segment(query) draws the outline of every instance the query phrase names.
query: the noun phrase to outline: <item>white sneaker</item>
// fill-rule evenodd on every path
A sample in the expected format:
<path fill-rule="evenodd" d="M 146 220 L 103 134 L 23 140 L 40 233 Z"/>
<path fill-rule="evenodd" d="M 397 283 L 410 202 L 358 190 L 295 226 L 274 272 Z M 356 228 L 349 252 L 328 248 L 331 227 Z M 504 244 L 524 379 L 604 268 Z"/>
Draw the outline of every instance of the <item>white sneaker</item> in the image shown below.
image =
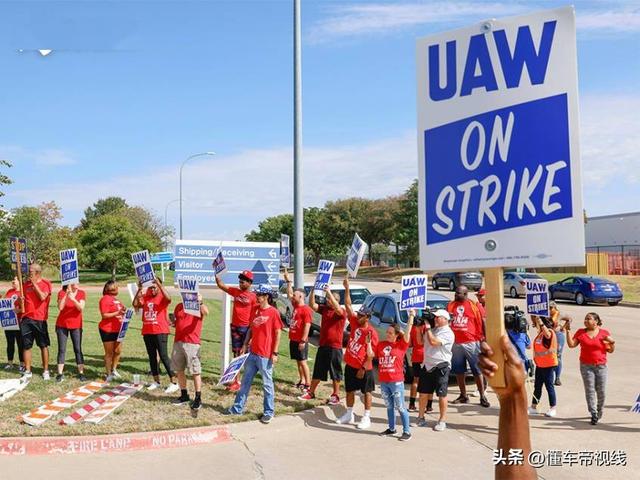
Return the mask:
<path fill-rule="evenodd" d="M 474 390 L 476 391 L 470 393 L 469 396 L 474 397 L 480 397 L 480 392 L 478 390 Z"/>
<path fill-rule="evenodd" d="M 112 374 L 113 378 L 120 379 L 122 378 L 121 374 L 115 369 L 113 369 Z"/>
<path fill-rule="evenodd" d="M 356 426 L 357 429 L 362 429 L 362 430 L 370 428 L 371 424 L 371 421 L 369 416 L 363 416 L 359 423 Z"/>
<path fill-rule="evenodd" d="M 50 380 L 50 372 L 48 370 L 43 372 L 43 379 L 46 381 Z"/>
<path fill-rule="evenodd" d="M 533 407 L 529 407 L 528 410 L 529 415 L 538 415 L 538 413 L 537 409 Z"/>
<path fill-rule="evenodd" d="M 156 389 L 161 387 L 161 385 L 160 384 L 156 382 L 152 382 L 147 386 L 147 390 L 150 391 L 152 391 Z"/>
<path fill-rule="evenodd" d="M 338 424 L 351 424 L 349 425 L 355 424 L 355 417 L 353 413 L 354 412 L 347 412 L 344 414 L 336 420 L 337 425 Z"/>
<path fill-rule="evenodd" d="M 11 370 L 13 367 L 13 365 L 11 364 L 6 364 L 4 368 L 4 370 Z"/>
<path fill-rule="evenodd" d="M 446 423 L 444 422 L 439 422 L 434 426 L 434 430 L 440 432 L 445 430 L 446 428 Z"/>
<path fill-rule="evenodd" d="M 180 389 L 177 383 L 170 383 L 170 384 L 164 391 L 164 393 L 169 394 L 171 394 L 179 391 Z"/>
<path fill-rule="evenodd" d="M 554 408 L 552 408 L 548 411 L 545 414 L 546 417 L 555 417 L 557 414 L 555 406 Z"/>
<path fill-rule="evenodd" d="M 105 383 L 109 383 L 113 381 L 114 379 L 113 375 L 111 374 L 110 374 L 105 377 Z"/>
<path fill-rule="evenodd" d="M 32 377 L 32 372 L 30 371 L 26 371 L 22 374 L 21 379 L 24 381 L 29 381 Z"/>

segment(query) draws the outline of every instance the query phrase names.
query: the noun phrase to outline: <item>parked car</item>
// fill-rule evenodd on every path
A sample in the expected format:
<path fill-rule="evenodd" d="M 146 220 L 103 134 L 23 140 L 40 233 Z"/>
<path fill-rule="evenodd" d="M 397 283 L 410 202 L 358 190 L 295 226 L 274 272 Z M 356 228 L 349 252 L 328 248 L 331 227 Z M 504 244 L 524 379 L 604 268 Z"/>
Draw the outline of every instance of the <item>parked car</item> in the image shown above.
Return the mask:
<path fill-rule="evenodd" d="M 441 287 L 447 287 L 453 291 L 460 285 L 466 286 L 468 289 L 477 291 L 482 288 L 483 280 L 483 275 L 479 272 L 446 272 L 444 273 L 437 273 L 432 276 L 432 286 L 434 290 L 436 290 Z"/>
<path fill-rule="evenodd" d="M 549 286 L 549 292 L 552 300 L 567 300 L 574 301 L 579 305 L 584 305 L 588 303 L 607 303 L 612 306 L 617 305 L 623 298 L 623 293 L 618 284 L 609 280 L 597 277 L 589 276 L 572 276 Z"/>
<path fill-rule="evenodd" d="M 508 294 L 512 298 L 517 298 L 526 295 L 525 280 L 542 279 L 542 277 L 535 273 L 506 272 L 504 275 L 504 294 Z"/>
<path fill-rule="evenodd" d="M 370 295 L 364 302 L 365 306 L 371 308 L 372 312 L 370 323 L 378 332 L 379 338 L 384 339 L 386 334 L 386 329 L 392 324 L 397 323 L 401 325 L 404 330 L 408 320 L 408 312 L 400 309 L 400 293 L 396 292 L 391 293 L 375 294 Z M 436 310 L 442 308 L 445 310 L 450 300 L 446 297 L 440 294 L 427 292 L 427 304 L 431 310 Z M 411 355 L 410 350 L 405 357 L 404 363 L 405 375 L 405 382 L 411 382 L 413 377 L 412 366 L 410 360 Z"/>

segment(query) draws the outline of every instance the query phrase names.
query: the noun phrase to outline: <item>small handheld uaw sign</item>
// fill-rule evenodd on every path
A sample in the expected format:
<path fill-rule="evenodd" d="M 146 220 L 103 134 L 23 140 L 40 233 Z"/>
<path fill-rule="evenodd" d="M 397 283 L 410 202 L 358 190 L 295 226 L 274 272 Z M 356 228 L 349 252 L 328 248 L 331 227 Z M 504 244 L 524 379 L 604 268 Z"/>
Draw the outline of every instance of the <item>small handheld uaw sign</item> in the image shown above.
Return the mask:
<path fill-rule="evenodd" d="M 335 262 L 326 260 L 320 260 L 318 266 L 315 282 L 314 283 L 315 295 L 324 299 L 325 295 L 324 287 L 328 285 L 331 281 L 332 274 L 335 266 Z"/>
<path fill-rule="evenodd" d="M 61 285 L 78 284 L 79 282 L 79 273 L 78 264 L 77 249 L 67 249 L 59 252 Z"/>
<path fill-rule="evenodd" d="M 575 13 L 573 7 L 564 7 L 521 16 L 481 22 L 472 26 L 419 39 L 417 45 L 418 184 L 420 265 L 423 270 L 448 271 L 484 269 L 487 313 L 486 337 L 494 352 L 500 352 L 500 339 L 504 332 L 503 267 L 536 267 L 584 265 L 585 252 L 579 144 Z M 492 359 L 498 364 L 498 373 L 488 380 L 492 386 L 504 387 L 503 355 L 499 354 Z"/>
<path fill-rule="evenodd" d="M 291 260 L 290 245 L 290 239 L 289 235 L 285 234 L 281 234 L 280 245 L 280 258 L 281 266 L 285 268 L 289 268 Z"/>
<path fill-rule="evenodd" d="M 549 306 L 549 302 L 548 281 L 543 279 L 525 279 L 527 314 L 546 317 L 550 317 Z"/>
<path fill-rule="evenodd" d="M 215 275 L 220 275 L 224 274 L 227 270 L 227 268 L 223 255 L 222 250 L 219 250 L 217 254 L 212 263 Z"/>
<path fill-rule="evenodd" d="M 137 277 L 143 287 L 147 287 L 154 283 L 155 275 L 148 250 L 144 250 L 132 254 L 132 259 Z"/>
<path fill-rule="evenodd" d="M 185 313 L 197 317 L 201 317 L 200 306 L 198 298 L 199 286 L 196 278 L 180 277 L 178 281 L 183 307 Z"/>
<path fill-rule="evenodd" d="M 356 233 L 353 240 L 352 245 L 349 251 L 346 264 L 348 273 L 352 278 L 356 278 L 358 270 L 364 256 L 366 250 L 367 244 L 361 239 L 357 233 Z"/>
<path fill-rule="evenodd" d="M 123 321 L 121 325 L 119 333 L 117 338 L 117 342 L 123 342 L 127 332 L 132 318 L 135 312 L 134 308 L 128 308 L 125 313 Z"/>
<path fill-rule="evenodd" d="M 224 371 L 217 385 L 227 384 L 231 383 L 235 379 L 245 362 L 249 355 L 248 353 L 237 357 L 232 360 Z"/>
<path fill-rule="evenodd" d="M 7 330 L 19 330 L 19 326 L 17 316 L 14 310 L 14 306 L 17 299 L 17 295 L 7 298 L 0 298 L 0 322 L 2 329 Z"/>
<path fill-rule="evenodd" d="M 401 286 L 402 284 L 400 307 L 401 310 L 417 309 L 424 309 L 427 305 L 427 275 L 412 275 L 410 276 L 403 276 L 401 280 Z"/>

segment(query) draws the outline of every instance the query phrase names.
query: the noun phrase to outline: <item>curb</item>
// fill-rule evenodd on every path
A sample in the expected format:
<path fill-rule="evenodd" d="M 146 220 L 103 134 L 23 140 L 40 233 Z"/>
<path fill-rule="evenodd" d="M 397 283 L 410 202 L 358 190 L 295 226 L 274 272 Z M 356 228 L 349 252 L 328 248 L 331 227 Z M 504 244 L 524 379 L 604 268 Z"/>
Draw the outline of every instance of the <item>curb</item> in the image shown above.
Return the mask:
<path fill-rule="evenodd" d="M 619 306 L 622 306 L 632 308 L 640 308 L 640 303 L 636 302 L 627 302 L 623 301 L 619 303 Z"/>
<path fill-rule="evenodd" d="M 41 455 L 113 453 L 118 452 L 140 450 L 152 450 L 228 442 L 232 440 L 231 434 L 227 426 L 212 426 L 178 430 L 92 436 L 47 437 L 34 438 L 30 437 L 0 438 L 0 456 L 5 455 L 18 456 Z"/>

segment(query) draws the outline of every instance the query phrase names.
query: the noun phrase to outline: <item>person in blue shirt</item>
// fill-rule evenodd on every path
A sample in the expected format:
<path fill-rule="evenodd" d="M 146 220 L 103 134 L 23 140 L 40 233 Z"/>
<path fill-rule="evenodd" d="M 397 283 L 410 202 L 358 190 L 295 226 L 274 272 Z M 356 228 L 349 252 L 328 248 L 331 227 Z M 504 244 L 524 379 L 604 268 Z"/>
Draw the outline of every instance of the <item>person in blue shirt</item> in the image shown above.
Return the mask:
<path fill-rule="evenodd" d="M 533 373 L 533 366 L 531 360 L 527 357 L 526 350 L 531 348 L 531 341 L 527 333 L 527 328 L 526 321 L 522 315 L 515 314 L 512 319 L 506 319 L 505 324 L 506 332 L 511 342 L 514 346 L 523 363 L 523 368 L 531 377 Z"/>

